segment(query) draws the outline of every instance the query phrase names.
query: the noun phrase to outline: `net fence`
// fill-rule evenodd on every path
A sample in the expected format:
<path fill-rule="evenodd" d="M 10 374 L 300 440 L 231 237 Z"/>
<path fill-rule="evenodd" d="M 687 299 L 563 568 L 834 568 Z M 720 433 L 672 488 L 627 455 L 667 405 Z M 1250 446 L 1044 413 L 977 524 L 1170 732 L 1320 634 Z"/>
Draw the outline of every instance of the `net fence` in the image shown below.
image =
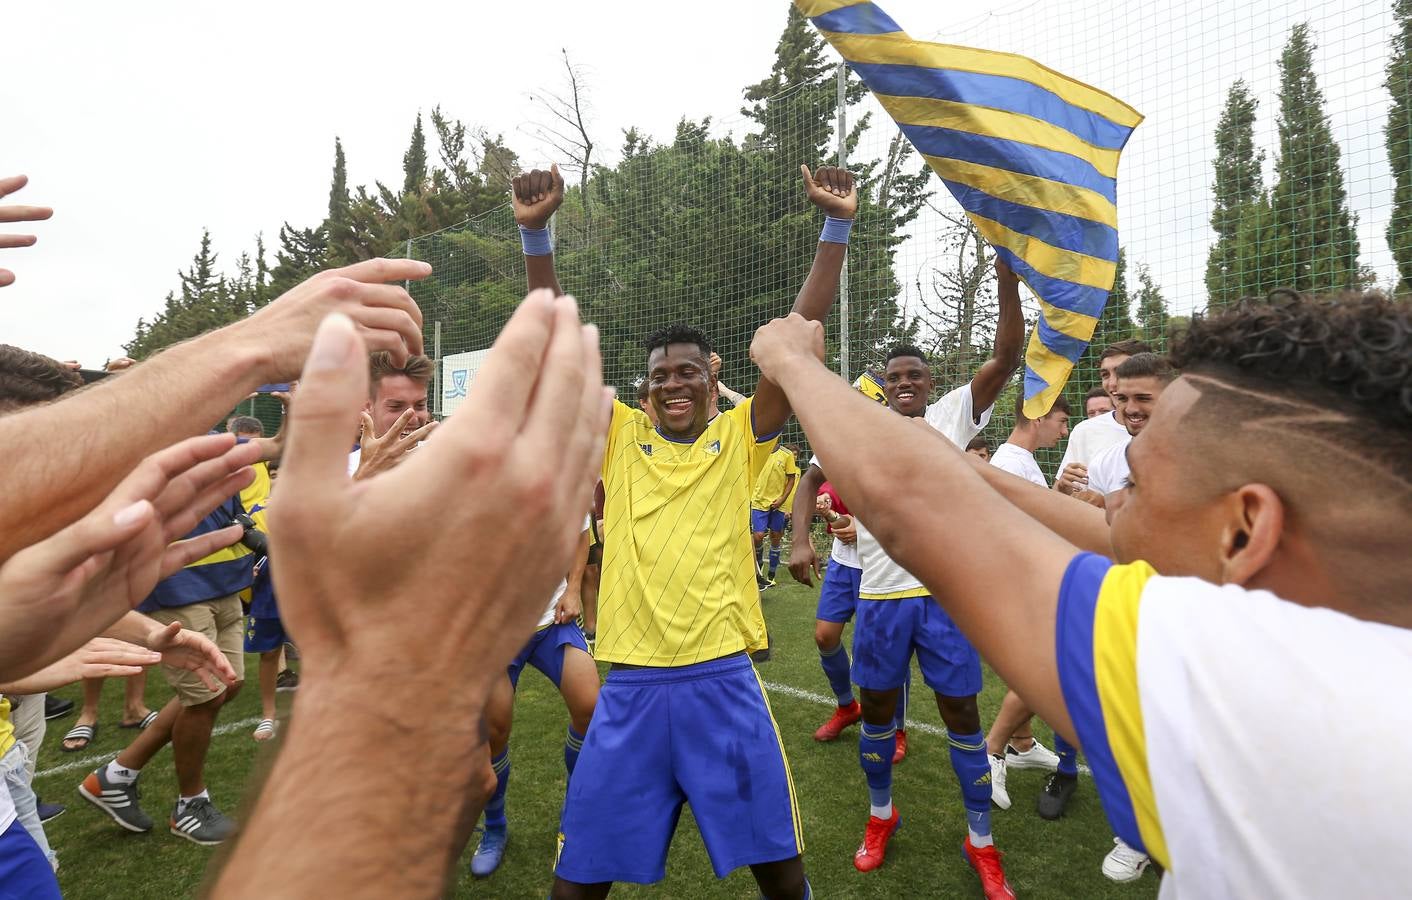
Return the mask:
<path fill-rule="evenodd" d="M 936 23 L 900 23 L 919 38 L 1022 53 L 1121 97 L 1147 115 L 1124 154 L 1119 179 L 1120 231 L 1124 260 L 1113 298 L 1066 391 L 1077 421 L 1086 391 L 1098 384 L 1098 351 L 1109 342 L 1135 336 L 1162 350 L 1189 315 L 1286 285 L 1319 292 L 1357 286 L 1398 287 L 1398 265 L 1387 232 L 1395 213 L 1393 172 L 1407 165 L 1405 141 L 1388 150 L 1384 129 L 1397 133 L 1395 96 L 1406 102 L 1409 86 L 1386 74 L 1397 23 L 1391 2 L 1197 0 L 1136 4 L 1108 0 L 1034 1 L 947 23 L 945 33 L 927 33 Z M 842 76 L 832 51 L 820 45 L 777 70 L 772 91 L 744 97 L 742 115 L 723 120 L 683 118 L 674 135 L 643 137 L 624 123 L 597 123 L 599 133 L 623 134 L 623 143 L 587 175 L 571 175 L 568 196 L 553 224 L 559 280 L 601 330 L 607 379 L 628 400 L 645 371 L 644 337 L 669 323 L 688 322 L 705 330 L 723 359 L 722 382 L 748 395 L 759 377 L 748 359 L 749 338 L 761 323 L 788 310 L 809 269 L 824 216 L 807 203 L 798 166 L 842 163 L 860 177 L 863 193 L 841 299 L 827 323 L 829 364 L 849 377 L 880 365 L 888 346 L 907 339 L 930 353 L 939 390 L 965 383 L 989 354 L 997 316 L 991 256 L 956 204 L 856 77 Z M 438 360 L 434 408 L 449 414 L 526 286 L 518 235 L 509 203 L 477 218 L 406 242 L 405 254 L 433 263 L 434 275 L 410 289 L 425 313 L 428 352 Z M 986 434 L 993 447 L 1004 441 L 1013 422 L 1014 385 L 1002 397 Z M 1038 454 L 1051 477 L 1063 447 Z M 1022 287 L 1028 326 L 1037 314 L 1034 298 Z M 784 440 L 806 448 L 793 423 Z"/>

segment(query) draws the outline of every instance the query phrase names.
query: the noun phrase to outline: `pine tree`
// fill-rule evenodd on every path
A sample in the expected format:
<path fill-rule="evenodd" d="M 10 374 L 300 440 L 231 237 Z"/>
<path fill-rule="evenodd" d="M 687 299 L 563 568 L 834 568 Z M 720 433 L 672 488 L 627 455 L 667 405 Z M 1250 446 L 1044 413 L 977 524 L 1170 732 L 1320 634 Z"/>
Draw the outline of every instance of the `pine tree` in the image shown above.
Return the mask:
<path fill-rule="evenodd" d="M 1253 261 L 1241 255 L 1247 250 L 1240 241 L 1241 222 L 1252 204 L 1259 201 L 1264 192 L 1261 168 L 1265 153 L 1255 146 L 1254 127 L 1258 102 L 1244 81 L 1238 79 L 1231 87 L 1215 136 L 1217 154 L 1214 164 L 1214 205 L 1211 220 L 1217 239 L 1208 256 L 1206 279 L 1209 306 L 1216 308 L 1230 305 L 1247 294 L 1246 281 L 1254 271 Z"/>
<path fill-rule="evenodd" d="M 331 224 L 347 224 L 351 202 L 347 180 L 346 161 L 340 138 L 335 138 L 335 158 L 328 204 L 327 220 Z"/>
<path fill-rule="evenodd" d="M 1391 54 L 1387 65 L 1385 85 L 1392 99 L 1385 128 L 1386 147 L 1395 183 L 1392 212 L 1386 231 L 1388 244 L 1398 268 L 1399 276 L 1398 293 L 1412 292 L 1412 0 L 1393 0 L 1393 14 L 1397 29 L 1392 41 Z"/>
<path fill-rule="evenodd" d="M 279 232 L 280 246 L 276 253 L 276 264 L 271 273 L 270 290 L 273 296 L 278 296 L 324 268 L 328 248 L 326 235 L 322 228 L 296 229 L 286 221 Z"/>
<path fill-rule="evenodd" d="M 1136 331 L 1129 312 L 1131 303 L 1127 285 L 1127 260 L 1125 250 L 1120 249 L 1117 262 L 1117 274 L 1106 305 L 1090 340 L 1090 352 L 1085 355 L 1085 361 L 1092 360 L 1096 374 L 1097 356 L 1092 350 L 1101 351 L 1104 347 L 1119 341 L 1131 339 Z"/>
<path fill-rule="evenodd" d="M 1258 272 L 1261 290 L 1288 286 L 1302 291 L 1327 292 L 1354 286 L 1360 279 L 1355 217 L 1349 212 L 1338 146 L 1334 139 L 1314 69 L 1314 43 L 1306 23 L 1295 26 L 1280 59 L 1279 156 L 1276 163 L 1277 181 L 1270 196 L 1274 230 L 1281 239 L 1274 265 Z"/>
<path fill-rule="evenodd" d="M 1140 264 L 1138 268 L 1138 289 L 1134 298 L 1135 315 L 1137 327 L 1137 336 L 1158 351 L 1166 348 L 1169 338 L 1169 327 L 1170 313 L 1165 299 L 1162 294 L 1160 286 L 1154 282 L 1147 264 Z"/>
<path fill-rule="evenodd" d="M 404 181 L 403 190 L 404 194 L 416 194 L 422 191 L 428 176 L 428 163 L 425 134 L 420 113 L 418 113 L 412 134 L 410 145 L 403 158 Z"/>

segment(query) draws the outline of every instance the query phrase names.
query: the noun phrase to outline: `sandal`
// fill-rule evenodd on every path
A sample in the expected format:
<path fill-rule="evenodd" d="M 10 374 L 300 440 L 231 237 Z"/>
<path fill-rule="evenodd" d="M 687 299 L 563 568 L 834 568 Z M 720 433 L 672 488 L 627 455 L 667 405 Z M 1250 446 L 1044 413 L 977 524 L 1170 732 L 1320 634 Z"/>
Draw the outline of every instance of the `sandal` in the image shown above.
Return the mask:
<path fill-rule="evenodd" d="M 259 742 L 265 742 L 270 740 L 276 735 L 277 725 L 275 719 L 266 719 L 261 719 L 253 733 L 254 739 Z"/>
<path fill-rule="evenodd" d="M 158 716 L 158 712 L 154 710 L 147 713 L 141 720 L 134 722 L 122 722 L 119 727 L 122 729 L 132 729 L 145 730 L 155 721 Z"/>
<path fill-rule="evenodd" d="M 75 726 L 62 738 L 61 748 L 62 752 L 79 752 L 87 749 L 96 738 L 100 725 L 96 722 L 91 725 L 81 724 Z M 68 741 L 83 741 L 79 746 L 67 746 Z"/>

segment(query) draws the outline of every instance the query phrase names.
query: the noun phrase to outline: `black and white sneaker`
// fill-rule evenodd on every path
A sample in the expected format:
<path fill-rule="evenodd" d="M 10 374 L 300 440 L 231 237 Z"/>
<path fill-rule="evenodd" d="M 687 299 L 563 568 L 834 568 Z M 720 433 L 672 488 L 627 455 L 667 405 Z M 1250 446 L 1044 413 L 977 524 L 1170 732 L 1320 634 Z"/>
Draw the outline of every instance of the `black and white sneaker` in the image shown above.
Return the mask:
<path fill-rule="evenodd" d="M 89 774 L 77 789 L 80 795 L 111 817 L 121 827 L 131 832 L 146 833 L 152 829 L 153 823 L 149 816 L 140 808 L 139 801 L 140 797 L 137 781 L 126 784 L 110 781 L 107 777 L 106 765 Z"/>
<path fill-rule="evenodd" d="M 276 692 L 292 692 L 298 689 L 300 680 L 298 673 L 290 669 L 286 669 L 278 674 L 276 680 Z"/>
<path fill-rule="evenodd" d="M 170 824 L 170 833 L 204 846 L 217 846 L 234 835 L 236 830 L 235 822 L 220 812 L 208 798 L 201 797 L 186 803 L 184 810 L 178 811 L 181 807 L 180 800 L 174 808 Z"/>

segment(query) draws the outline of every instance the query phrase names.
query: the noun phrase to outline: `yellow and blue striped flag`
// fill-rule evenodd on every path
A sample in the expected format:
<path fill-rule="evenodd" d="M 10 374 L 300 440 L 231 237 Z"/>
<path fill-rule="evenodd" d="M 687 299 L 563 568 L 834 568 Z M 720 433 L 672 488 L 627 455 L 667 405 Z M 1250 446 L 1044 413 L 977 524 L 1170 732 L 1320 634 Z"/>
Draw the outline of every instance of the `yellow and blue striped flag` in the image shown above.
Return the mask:
<path fill-rule="evenodd" d="M 856 0 L 793 0 L 798 10 L 808 17 L 870 89 L 1000 255 L 1040 299 L 1041 316 L 1026 352 L 1025 415 L 1036 418 L 1047 413 L 1087 346 L 1115 281 L 1118 255 L 1116 179 L 1120 153 L 1143 116 L 1114 97 L 1019 55 L 913 40 L 875 3 Z"/>

